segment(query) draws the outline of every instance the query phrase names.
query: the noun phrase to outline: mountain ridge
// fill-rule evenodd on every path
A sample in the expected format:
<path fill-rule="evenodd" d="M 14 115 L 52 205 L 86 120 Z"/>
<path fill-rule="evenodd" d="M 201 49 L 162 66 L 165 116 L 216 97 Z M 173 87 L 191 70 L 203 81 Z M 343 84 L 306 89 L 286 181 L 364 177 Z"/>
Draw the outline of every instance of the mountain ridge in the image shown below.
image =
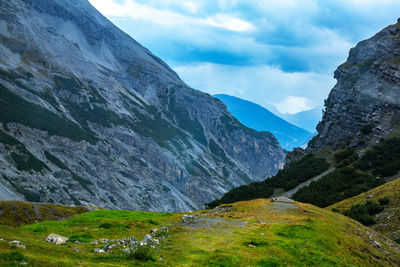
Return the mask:
<path fill-rule="evenodd" d="M 259 105 L 249 101 L 225 94 L 212 95 L 221 100 L 228 107 L 228 111 L 232 113 L 239 121 L 245 125 L 258 131 L 268 131 L 274 135 L 284 149 L 289 150 L 306 144 L 312 137 L 313 134 L 299 127 L 289 123 L 282 118 L 276 116 L 269 110 Z"/>
<path fill-rule="evenodd" d="M 259 133 L 242 125 L 230 115 L 224 105 L 207 94 L 189 88 L 169 66 L 116 27 L 91 6 L 87 0 L 47 1 L 14 0 L 0 2 L 0 91 L 2 102 L 0 116 L 0 161 L 4 167 L 0 172 L 0 184 L 19 198 L 34 201 L 68 204 L 83 204 L 114 208 L 166 211 L 182 211 L 202 208 L 203 204 L 233 187 L 273 175 L 284 163 L 284 154 L 275 138 L 270 133 Z"/>

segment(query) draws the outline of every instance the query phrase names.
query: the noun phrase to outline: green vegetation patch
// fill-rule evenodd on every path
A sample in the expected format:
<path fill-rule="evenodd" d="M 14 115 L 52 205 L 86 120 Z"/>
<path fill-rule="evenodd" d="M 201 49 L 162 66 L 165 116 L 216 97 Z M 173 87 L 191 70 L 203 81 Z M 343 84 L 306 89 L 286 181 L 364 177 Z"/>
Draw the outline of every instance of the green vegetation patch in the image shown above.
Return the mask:
<path fill-rule="evenodd" d="M 378 179 L 368 174 L 363 173 L 351 167 L 342 167 L 344 168 L 339 168 L 323 177 L 319 180 L 313 182 L 307 187 L 302 188 L 293 195 L 294 199 L 301 202 L 310 203 L 322 207 L 326 207 L 333 204 L 350 197 L 355 196 L 370 189 L 378 186 L 384 183 L 384 179 Z"/>
<path fill-rule="evenodd" d="M 310 203 L 321 207 L 325 207 L 346 199 L 360 194 L 385 183 L 383 178 L 397 174 L 400 170 L 400 138 L 396 136 L 386 139 L 382 139 L 379 143 L 368 149 L 362 157 L 358 158 L 356 152 L 350 149 L 343 150 L 338 152 L 334 155 L 337 169 L 333 172 L 312 183 L 307 187 L 301 189 L 292 197 L 298 201 Z"/>
<path fill-rule="evenodd" d="M 53 155 L 49 152 L 45 150 L 44 153 L 47 159 L 55 165 L 61 169 L 65 170 L 69 170 L 67 166 L 66 165 L 62 163 L 62 161 L 57 158 L 57 157 Z"/>
<path fill-rule="evenodd" d="M 277 188 L 284 188 L 286 191 L 294 188 L 300 184 L 324 172 L 329 168 L 329 164 L 325 158 L 320 158 L 316 157 L 312 154 L 308 154 L 300 160 L 292 163 L 285 169 L 279 171 L 277 175 L 266 180 L 266 183 L 272 187 Z"/>
<path fill-rule="evenodd" d="M 77 242 L 75 241 L 82 242 L 89 242 L 93 240 L 93 236 L 90 234 L 75 234 L 71 236 L 70 236 L 68 241 L 72 243 Z"/>
<path fill-rule="evenodd" d="M 23 144 L 13 137 L 0 130 L 0 143 L 5 145 L 14 147 L 16 151 L 13 151 L 9 154 L 16 165 L 17 169 L 21 171 L 30 171 L 32 170 L 38 172 L 46 169 L 50 170 L 48 166 L 43 162 L 38 159 L 32 154 L 28 150 Z"/>
<path fill-rule="evenodd" d="M 336 166 L 341 167 L 347 166 L 354 162 L 354 161 L 358 159 L 358 155 L 357 154 L 354 150 L 350 149 L 345 149 L 343 150 L 338 152 L 334 154 L 334 158 L 336 165 Z"/>
<path fill-rule="evenodd" d="M 384 140 L 381 140 L 378 144 L 367 150 L 366 154 L 355 164 L 355 168 L 367 171 L 371 171 L 373 175 L 378 175 L 383 177 L 395 175 L 400 169 L 400 137 L 395 137 Z"/>
<path fill-rule="evenodd" d="M 11 251 L 13 252 L 4 253 L 0 253 L 0 265 L 5 266 L 19 266 L 21 262 L 27 261 L 28 259 L 28 258 L 18 251 Z"/>
<path fill-rule="evenodd" d="M 360 204 L 352 206 L 349 210 L 344 211 L 343 214 L 356 220 L 363 224 L 363 225 L 368 226 L 375 224 L 376 222 L 373 216 L 374 215 L 379 213 L 383 211 L 384 207 L 380 204 L 372 201 L 368 201 L 364 204 Z"/>
<path fill-rule="evenodd" d="M 91 212 L 85 213 L 60 222 L 56 221 L 50 221 L 24 226 L 22 228 L 42 235 L 55 232 L 70 237 L 88 239 L 105 237 L 108 238 L 117 232 L 121 235 L 128 233 L 133 226 L 148 228 L 154 226 L 154 222 L 158 225 L 163 221 L 168 219 L 173 214 L 167 213 L 137 212 L 113 210 L 96 210 Z M 87 232 L 84 227 L 93 229 L 92 232 Z M 84 236 L 89 233 L 92 237 Z"/>
<path fill-rule="evenodd" d="M 228 192 L 222 197 L 218 199 L 206 204 L 208 208 L 213 208 L 222 204 L 233 203 L 239 201 L 250 200 L 260 198 L 268 198 L 273 194 L 274 190 L 265 182 L 256 182 L 248 185 L 244 185 L 233 189 Z"/>
<path fill-rule="evenodd" d="M 77 125 L 65 118 L 61 117 L 42 107 L 34 104 L 15 94 L 10 91 L 2 85 L 0 85 L 0 121 L 5 124 L 13 122 L 22 124 L 34 128 L 46 131 L 51 135 L 63 136 L 75 141 L 80 141 L 85 140 L 94 144 L 97 139 L 93 135 L 82 129 Z"/>
<path fill-rule="evenodd" d="M 312 154 L 308 154 L 300 160 L 296 162 L 292 162 L 287 168 L 279 171 L 277 175 L 268 179 L 263 182 L 256 182 L 235 188 L 228 192 L 221 198 L 213 201 L 206 205 L 210 208 L 223 204 L 231 203 L 239 201 L 270 197 L 273 193 L 275 188 L 284 188 L 285 190 L 289 190 L 319 174 L 325 171 L 329 168 L 329 164 L 325 158 L 320 158 L 316 157 Z M 212 141 L 210 143 L 211 146 Z"/>

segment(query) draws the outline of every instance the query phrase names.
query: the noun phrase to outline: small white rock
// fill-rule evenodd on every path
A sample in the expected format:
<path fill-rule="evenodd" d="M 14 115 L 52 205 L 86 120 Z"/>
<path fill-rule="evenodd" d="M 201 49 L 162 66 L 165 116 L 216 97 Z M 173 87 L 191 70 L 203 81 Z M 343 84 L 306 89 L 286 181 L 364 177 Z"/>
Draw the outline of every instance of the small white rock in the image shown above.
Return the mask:
<path fill-rule="evenodd" d="M 95 248 L 94 251 L 94 253 L 105 253 L 105 251 L 104 250 L 99 248 Z"/>

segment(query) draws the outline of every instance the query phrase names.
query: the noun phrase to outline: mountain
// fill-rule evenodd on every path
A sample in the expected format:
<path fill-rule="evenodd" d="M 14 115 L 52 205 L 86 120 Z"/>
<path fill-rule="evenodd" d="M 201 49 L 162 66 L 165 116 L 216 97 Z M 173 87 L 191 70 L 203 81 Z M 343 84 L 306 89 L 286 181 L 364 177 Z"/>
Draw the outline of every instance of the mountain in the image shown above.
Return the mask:
<path fill-rule="evenodd" d="M 108 208 L 162 211 L 184 211 L 202 208 L 204 203 L 221 195 L 231 188 L 254 181 L 260 181 L 275 174 L 284 164 L 284 153 L 276 139 L 269 133 L 255 131 L 244 126 L 233 117 L 222 103 L 209 95 L 189 88 L 168 65 L 115 26 L 85 0 L 11 0 L 0 2 L 0 195 L 1 199 L 22 199 L 39 202 L 92 205 Z"/>
<path fill-rule="evenodd" d="M 300 112 L 293 114 L 282 114 L 280 117 L 291 123 L 300 127 L 312 133 L 316 133 L 316 127 L 322 117 L 322 112 L 323 108 L 320 106 L 318 106 L 310 110 Z"/>
<path fill-rule="evenodd" d="M 351 147 L 356 148 L 368 146 L 375 143 L 400 127 L 400 22 L 387 27 L 369 39 L 361 42 L 351 49 L 347 61 L 340 66 L 335 72 L 337 83 L 330 93 L 325 105 L 326 111 L 321 122 L 317 125 L 318 135 L 310 144 L 310 150 L 317 150 L 330 147 L 336 148 Z"/>
<path fill-rule="evenodd" d="M 272 133 L 277 139 L 283 148 L 287 150 L 291 150 L 295 147 L 301 146 L 307 143 L 311 139 L 312 135 L 311 133 L 307 131 L 289 123 L 275 115 L 273 113 L 259 105 L 239 98 L 223 94 L 213 95 L 222 101 L 227 107 L 229 112 L 230 112 L 243 124 L 258 131 L 267 131 Z"/>
<path fill-rule="evenodd" d="M 383 185 L 388 182 L 399 178 L 400 166 L 400 97 L 400 18 L 398 23 L 387 27 L 368 40 L 363 41 L 350 51 L 347 62 L 338 67 L 335 73 L 337 83 L 330 93 L 325 103 L 326 112 L 318 126 L 318 135 L 311 140 L 306 150 L 298 149 L 288 153 L 285 168 L 264 182 L 257 182 L 233 189 L 220 198 L 208 204 L 210 206 L 237 201 L 254 199 L 260 197 L 270 197 L 274 194 L 278 196 L 290 196 L 295 200 L 312 204 L 321 207 L 327 207 L 337 203 L 356 196 Z M 356 202 L 350 209 L 342 213 L 369 225 L 373 225 L 375 221 L 372 215 L 376 216 L 378 223 L 385 221 L 378 216 L 384 216 L 390 210 L 383 211 L 384 207 L 375 201 Z M 392 199 L 389 216 L 393 216 L 399 203 Z M 389 190 L 390 186 L 382 186 L 383 190 Z M 399 236 L 392 234 L 391 239 Z M 378 225 L 376 229 L 384 228 Z"/>
<path fill-rule="evenodd" d="M 310 110 L 308 110 L 300 112 L 294 114 L 284 113 L 279 112 L 273 105 L 267 105 L 268 110 L 270 111 L 277 116 L 281 118 L 282 118 L 288 122 L 306 130 L 312 133 L 316 133 L 316 127 L 322 117 L 322 112 L 323 108 L 322 106 L 318 106 Z"/>
<path fill-rule="evenodd" d="M 7 215 L 0 218 L 0 237 L 3 243 L 0 255 L 0 266 L 12 266 L 24 265 L 31 266 L 73 266 L 77 265 L 88 266 L 321 266 L 398 266 L 400 262 L 399 246 L 393 241 L 351 219 L 334 212 L 303 203 L 282 203 L 264 199 L 258 199 L 188 214 L 168 213 L 155 213 L 101 209 L 88 212 L 81 209 L 61 206 L 29 203 L 0 202 L 0 211 Z M 55 245 L 48 236 L 58 234 L 69 239 L 65 244 Z M 18 211 L 26 214 L 21 223 Z M 72 219 L 68 213 L 76 215 Z M 32 224 L 35 219 L 41 222 Z M 25 218 L 30 217 L 31 223 Z"/>

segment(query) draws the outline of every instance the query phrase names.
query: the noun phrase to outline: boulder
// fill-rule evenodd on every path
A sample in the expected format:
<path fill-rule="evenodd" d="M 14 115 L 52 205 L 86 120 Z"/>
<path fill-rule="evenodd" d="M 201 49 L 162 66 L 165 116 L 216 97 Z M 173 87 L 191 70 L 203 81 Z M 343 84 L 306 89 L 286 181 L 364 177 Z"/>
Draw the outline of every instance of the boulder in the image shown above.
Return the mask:
<path fill-rule="evenodd" d="M 60 235 L 52 233 L 53 234 L 49 234 L 46 238 L 46 241 L 53 244 L 60 245 L 66 243 L 69 239 Z"/>
<path fill-rule="evenodd" d="M 293 204 L 294 202 L 293 200 L 286 197 L 273 197 L 272 200 L 272 202 L 278 202 L 285 203 L 289 203 Z"/>

